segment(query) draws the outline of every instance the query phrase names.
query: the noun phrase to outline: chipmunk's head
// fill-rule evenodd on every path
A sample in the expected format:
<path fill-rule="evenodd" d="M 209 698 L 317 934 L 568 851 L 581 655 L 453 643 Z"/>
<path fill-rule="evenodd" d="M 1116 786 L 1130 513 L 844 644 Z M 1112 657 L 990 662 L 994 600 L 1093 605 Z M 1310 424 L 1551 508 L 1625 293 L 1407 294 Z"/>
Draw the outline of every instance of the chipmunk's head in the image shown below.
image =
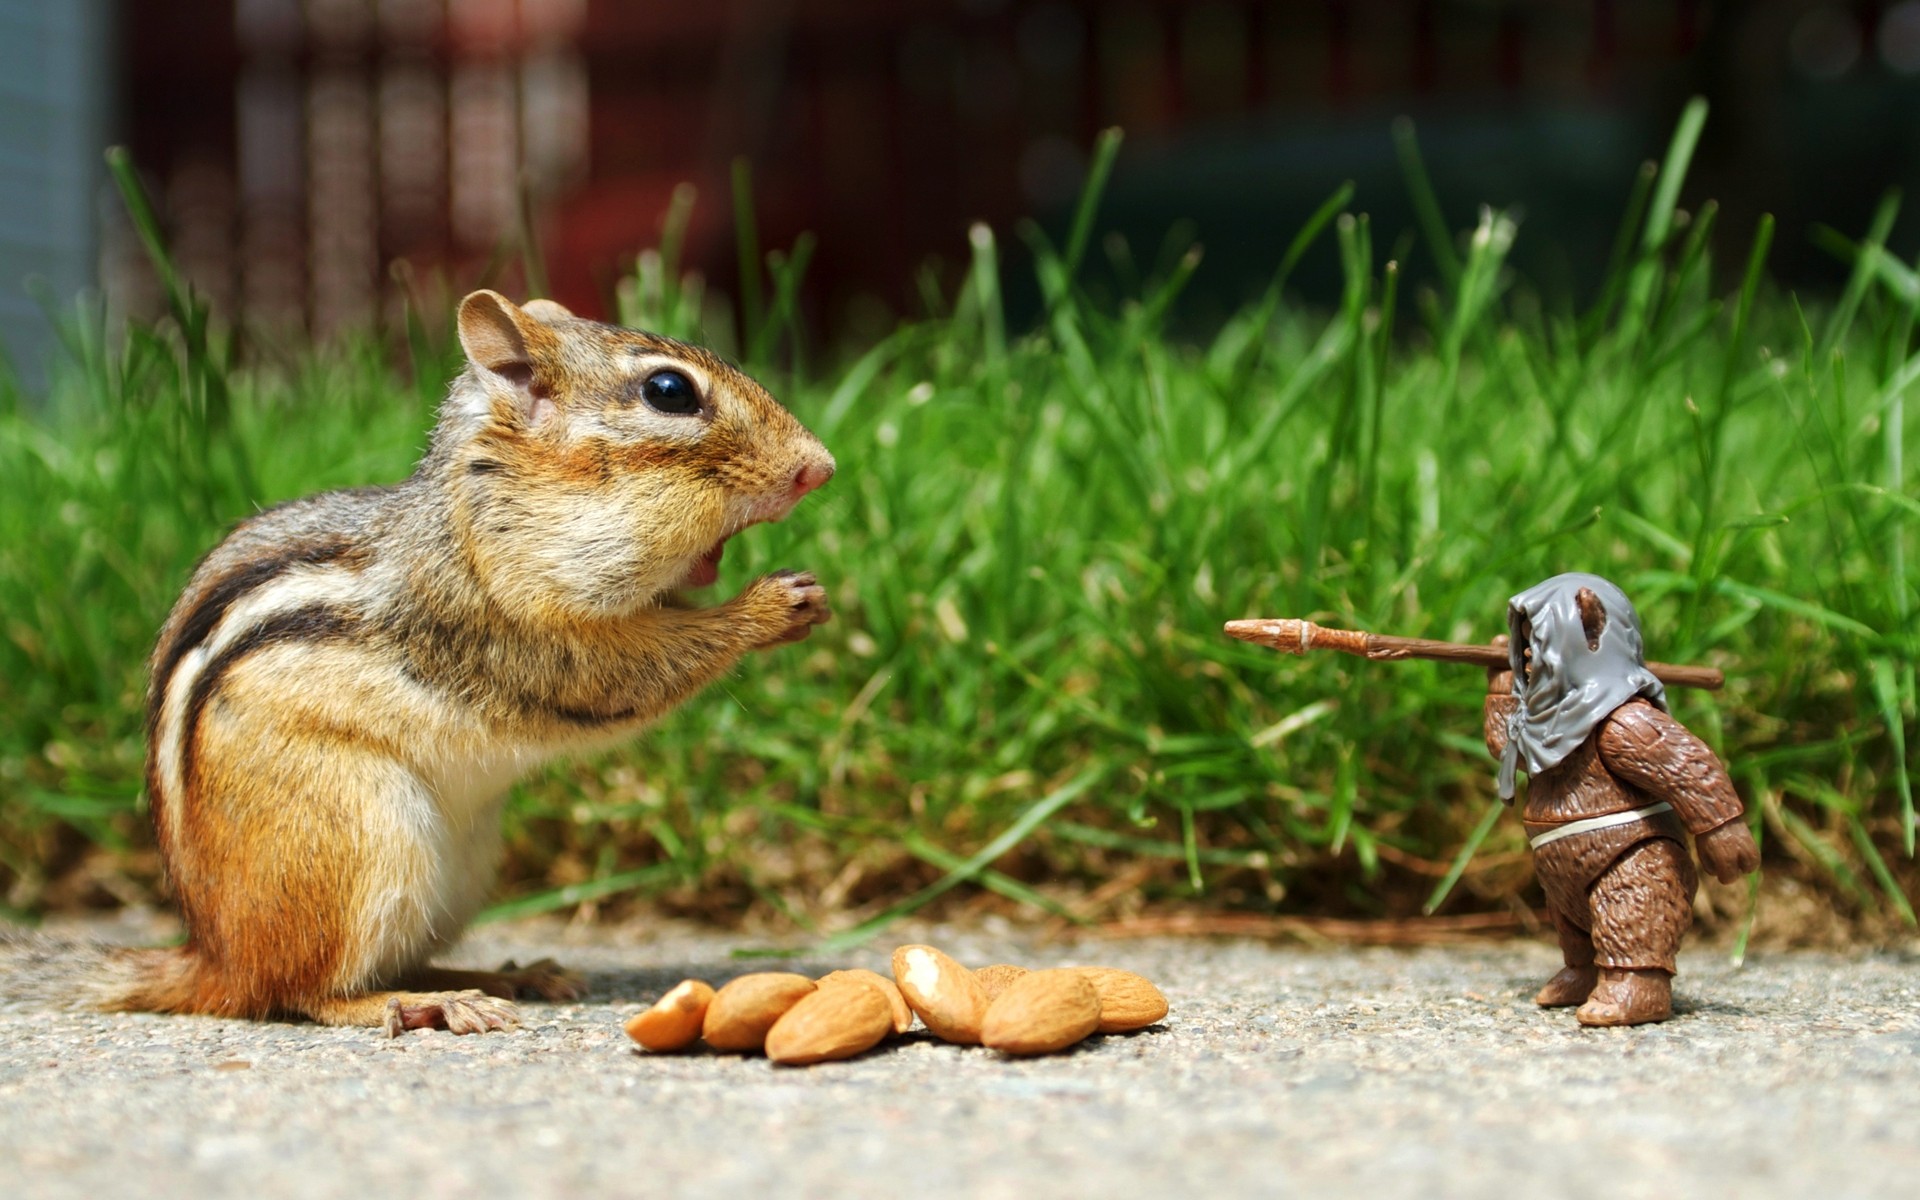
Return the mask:
<path fill-rule="evenodd" d="M 726 540 L 750 525 L 782 518 L 800 499 L 832 478 L 836 463 L 825 447 L 759 384 L 711 352 L 672 339 L 584 320 L 546 299 L 518 306 L 493 291 L 467 295 L 458 312 L 458 333 L 470 368 L 454 385 L 438 431 L 479 570 L 490 590 L 510 603 L 559 607 L 565 614 L 614 615 L 650 603 L 667 590 L 713 584 Z"/>

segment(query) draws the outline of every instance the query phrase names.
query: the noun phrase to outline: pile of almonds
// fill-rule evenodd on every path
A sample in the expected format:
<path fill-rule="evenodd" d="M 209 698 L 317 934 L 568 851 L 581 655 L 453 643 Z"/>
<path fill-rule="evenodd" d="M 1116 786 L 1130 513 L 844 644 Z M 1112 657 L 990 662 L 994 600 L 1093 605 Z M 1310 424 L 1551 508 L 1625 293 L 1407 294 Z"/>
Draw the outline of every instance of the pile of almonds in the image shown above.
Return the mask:
<path fill-rule="evenodd" d="M 1035 970 L 1001 963 L 972 971 L 934 947 L 908 944 L 892 954 L 893 980 L 865 969 L 835 971 L 815 981 L 799 974 L 771 972 L 742 975 L 717 990 L 697 979 L 682 982 L 624 1025 L 629 1037 L 651 1051 L 679 1050 L 702 1038 L 715 1050 L 746 1053 L 763 1052 L 776 1063 L 799 1065 L 851 1057 L 911 1028 L 916 1016 L 936 1037 L 958 1044 L 980 1044 L 1010 1055 L 1038 1055 L 1065 1049 L 1092 1034 L 1129 1032 L 1154 1024 L 1166 1015 L 1169 1005 L 1156 986 L 1140 975 L 1114 968 L 1076 967 Z"/>

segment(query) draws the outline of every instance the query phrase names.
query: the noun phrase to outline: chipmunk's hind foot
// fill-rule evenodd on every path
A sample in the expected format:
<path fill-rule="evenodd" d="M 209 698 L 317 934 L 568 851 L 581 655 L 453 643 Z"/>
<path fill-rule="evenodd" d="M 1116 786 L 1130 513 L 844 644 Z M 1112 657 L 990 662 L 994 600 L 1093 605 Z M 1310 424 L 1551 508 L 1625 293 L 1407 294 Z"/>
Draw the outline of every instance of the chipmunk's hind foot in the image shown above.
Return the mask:
<path fill-rule="evenodd" d="M 442 1028 L 456 1034 L 480 1033 L 516 1029 L 520 1024 L 517 1011 L 511 1003 L 476 991 L 390 996 L 387 1002 L 384 1027 L 390 1037 L 396 1037 L 406 1030 Z"/>
<path fill-rule="evenodd" d="M 356 997 L 328 999 L 307 1004 L 298 1010 L 318 1024 L 337 1026 L 360 1026 L 382 1028 L 391 1038 L 413 1029 L 444 1029 L 452 1033 L 463 1034 L 511 1030 L 519 1027 L 518 1013 L 511 1003 L 475 990 L 448 992 L 378 992 Z"/>
<path fill-rule="evenodd" d="M 405 981 L 409 987 L 427 991 L 454 990 L 477 990 L 501 999 L 536 999 L 552 1001 L 573 1001 L 585 995 L 588 989 L 581 976 L 562 967 L 551 958 L 545 958 L 523 967 L 510 959 L 494 972 L 427 967 L 414 971 Z"/>

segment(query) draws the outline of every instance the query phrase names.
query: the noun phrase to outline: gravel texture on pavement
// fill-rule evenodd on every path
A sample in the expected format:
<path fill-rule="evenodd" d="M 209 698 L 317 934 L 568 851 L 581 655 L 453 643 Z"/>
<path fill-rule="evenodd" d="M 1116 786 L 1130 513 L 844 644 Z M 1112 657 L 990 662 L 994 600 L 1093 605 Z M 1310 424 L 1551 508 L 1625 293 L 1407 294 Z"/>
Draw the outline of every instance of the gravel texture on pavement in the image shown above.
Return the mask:
<path fill-rule="evenodd" d="M 1511 942 L 1413 949 L 1306 949 L 1244 941 L 1176 940 L 1037 942 L 1020 928 L 900 928 L 862 952 L 784 960 L 734 957 L 742 937 L 680 926 L 605 928 L 523 924 L 477 930 L 455 958 L 463 966 L 553 955 L 589 978 L 587 1003 L 522 1005 L 522 1030 L 469 1037 L 143 1015 L 0 1013 L 0 1195 L 15 1197 L 655 1196 L 1055 1197 L 1359 1195 L 1368 1197 L 1911 1196 L 1920 1176 L 1920 950 L 1754 955 L 1739 969 L 1710 948 L 1688 948 L 1670 1023 L 1627 1030 L 1582 1030 L 1569 1010 L 1539 1011 L 1529 997 L 1559 961 L 1547 945 Z M 1173 1008 L 1163 1024 L 1137 1034 L 1092 1039 L 1065 1055 L 1021 1061 L 937 1042 L 918 1031 L 853 1061 L 796 1069 L 714 1052 L 647 1055 L 624 1037 L 621 1021 L 684 977 L 721 981 L 750 970 L 886 966 L 893 945 L 926 940 L 968 963 L 1103 964 L 1135 969 L 1160 983 Z"/>

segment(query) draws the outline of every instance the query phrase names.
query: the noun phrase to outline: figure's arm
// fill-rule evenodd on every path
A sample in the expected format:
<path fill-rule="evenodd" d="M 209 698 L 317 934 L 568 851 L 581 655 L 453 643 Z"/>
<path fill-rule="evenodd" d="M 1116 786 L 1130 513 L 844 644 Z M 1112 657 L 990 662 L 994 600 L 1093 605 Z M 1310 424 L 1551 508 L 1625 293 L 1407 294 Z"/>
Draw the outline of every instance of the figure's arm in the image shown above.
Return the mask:
<path fill-rule="evenodd" d="M 1759 866 L 1758 848 L 1741 817 L 1745 810 L 1721 762 L 1703 742 L 1670 716 L 1646 701 L 1633 700 L 1617 709 L 1600 725 L 1598 747 L 1602 761 L 1611 773 L 1652 796 L 1671 803 L 1682 822 L 1694 836 L 1703 863 L 1721 882 L 1730 882 Z"/>
<path fill-rule="evenodd" d="M 1488 668 L 1488 687 L 1483 710 L 1484 738 L 1490 753 L 1497 761 L 1502 755 L 1506 746 L 1508 718 L 1518 709 L 1518 699 L 1512 695 L 1512 671 L 1504 668 Z M 1502 636 L 1495 639 L 1493 645 L 1505 649 L 1507 638 Z"/>

